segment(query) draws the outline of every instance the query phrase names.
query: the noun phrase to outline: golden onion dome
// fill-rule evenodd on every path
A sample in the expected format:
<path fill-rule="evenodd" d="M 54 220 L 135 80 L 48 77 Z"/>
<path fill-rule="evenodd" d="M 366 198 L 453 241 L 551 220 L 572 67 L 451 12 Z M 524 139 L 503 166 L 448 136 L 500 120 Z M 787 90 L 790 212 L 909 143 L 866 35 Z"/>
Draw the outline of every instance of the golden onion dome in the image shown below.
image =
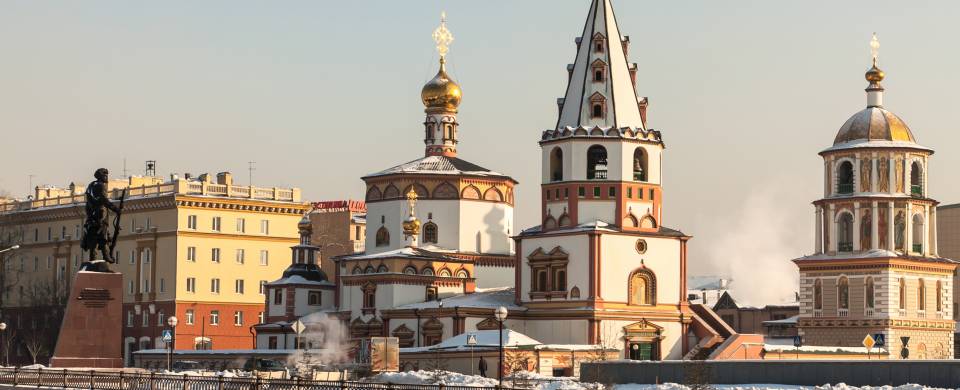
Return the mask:
<path fill-rule="evenodd" d="M 875 65 L 877 64 L 875 63 L 865 74 L 865 79 L 871 83 L 878 83 L 884 79 L 885 73 Z"/>
<path fill-rule="evenodd" d="M 428 108 L 433 108 L 451 110 L 456 110 L 461 102 L 462 95 L 462 91 L 460 87 L 445 71 L 445 61 L 441 59 L 439 71 L 436 76 L 424 85 L 421 94 L 423 104 Z"/>

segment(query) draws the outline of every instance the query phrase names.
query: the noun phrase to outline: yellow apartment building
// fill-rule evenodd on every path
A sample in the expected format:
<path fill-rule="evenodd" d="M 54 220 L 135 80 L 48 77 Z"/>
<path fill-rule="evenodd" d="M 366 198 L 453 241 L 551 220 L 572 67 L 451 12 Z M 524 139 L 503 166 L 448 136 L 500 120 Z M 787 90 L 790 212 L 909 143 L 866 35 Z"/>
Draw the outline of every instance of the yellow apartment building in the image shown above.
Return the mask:
<path fill-rule="evenodd" d="M 176 349 L 244 349 L 253 347 L 252 326 L 262 321 L 265 301 L 261 284 L 278 279 L 289 264 L 289 248 L 298 243 L 297 223 L 310 208 L 297 188 L 266 188 L 234 185 L 230 173 L 219 173 L 215 179 L 203 174 L 197 179 L 172 177 L 168 182 L 156 177 L 131 177 L 126 180 L 112 180 L 108 187 L 111 198 L 118 200 L 123 189 L 127 191 L 116 254 L 118 263 L 111 267 L 123 274 L 123 333 L 124 356 L 128 363 L 133 351 L 167 347 L 159 338 L 169 316 L 176 315 L 179 320 L 176 333 Z M 20 242 L 20 249 L 4 254 L 0 290 L 0 316 L 8 325 L 8 335 L 16 340 L 10 347 L 11 362 L 29 362 L 34 356 L 45 362 L 52 350 L 69 285 L 79 265 L 85 258 L 80 243 L 85 185 L 72 185 L 67 188 L 37 188 L 33 200 L 0 203 L 0 234 Z"/>

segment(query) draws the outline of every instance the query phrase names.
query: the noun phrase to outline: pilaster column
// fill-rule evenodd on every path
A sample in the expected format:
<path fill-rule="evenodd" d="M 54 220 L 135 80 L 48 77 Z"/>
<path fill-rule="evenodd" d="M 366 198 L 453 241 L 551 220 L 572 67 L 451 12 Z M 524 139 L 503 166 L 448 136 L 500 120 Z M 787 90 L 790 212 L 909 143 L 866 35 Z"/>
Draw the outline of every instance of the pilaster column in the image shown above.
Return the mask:
<path fill-rule="evenodd" d="M 853 250 L 858 251 L 862 250 L 860 241 L 861 237 L 861 216 L 860 203 L 855 201 L 854 206 L 853 236 Z"/>
<path fill-rule="evenodd" d="M 896 184 L 895 163 L 894 159 L 895 159 L 894 153 L 890 152 L 888 156 L 888 180 L 889 184 L 888 187 L 888 191 L 890 194 L 894 194 L 896 190 Z"/>
<path fill-rule="evenodd" d="M 932 252 L 931 253 L 930 246 L 930 234 L 932 227 L 931 223 L 930 206 L 925 204 L 924 209 L 924 221 L 925 225 L 922 233 L 923 235 L 922 250 L 923 256 L 930 256 Z"/>
<path fill-rule="evenodd" d="M 888 220 L 887 227 L 888 232 L 887 237 L 887 246 L 888 250 L 893 251 L 895 250 L 895 232 L 894 223 L 895 219 L 894 214 L 894 202 L 888 200 L 887 205 L 888 210 L 887 217 Z"/>
<path fill-rule="evenodd" d="M 905 211 L 904 251 L 904 252 L 909 254 L 913 252 L 913 245 L 912 222 L 912 208 L 911 204 L 907 201 Z"/>
<path fill-rule="evenodd" d="M 837 234 L 837 230 L 835 220 L 835 208 L 834 204 L 829 204 L 828 209 L 827 221 L 829 230 L 829 253 L 835 253 L 838 251 Z"/>
<path fill-rule="evenodd" d="M 930 252 L 932 256 L 939 256 L 937 234 L 938 236 L 937 217 L 937 207 L 930 208 L 930 222 L 929 220 L 930 228 Z"/>
<path fill-rule="evenodd" d="M 861 188 L 861 183 L 862 179 L 860 169 L 860 154 L 855 154 L 854 158 L 853 171 L 853 175 L 854 193 L 859 193 Z"/>
<path fill-rule="evenodd" d="M 823 211 L 822 207 L 818 205 L 815 212 L 815 249 L 814 254 L 819 254 L 823 252 Z"/>
<path fill-rule="evenodd" d="M 875 250 L 879 248 L 879 215 L 878 210 L 879 210 L 877 201 L 873 201 L 871 207 L 871 249 Z"/>
<path fill-rule="evenodd" d="M 878 158 L 877 153 L 872 153 L 871 170 L 871 192 L 876 193 L 878 190 Z M 874 213 L 874 220 L 876 220 Z"/>

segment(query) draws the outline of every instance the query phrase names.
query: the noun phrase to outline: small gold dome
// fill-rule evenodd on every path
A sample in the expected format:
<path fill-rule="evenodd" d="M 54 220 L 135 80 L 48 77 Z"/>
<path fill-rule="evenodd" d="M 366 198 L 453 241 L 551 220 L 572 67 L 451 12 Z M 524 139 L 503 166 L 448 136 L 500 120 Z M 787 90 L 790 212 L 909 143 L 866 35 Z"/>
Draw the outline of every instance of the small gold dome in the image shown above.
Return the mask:
<path fill-rule="evenodd" d="M 459 85 L 449 77 L 445 71 L 445 62 L 441 58 L 440 69 L 436 76 L 423 87 L 421 94 L 423 104 L 428 108 L 437 108 L 451 110 L 456 110 L 461 102 L 462 95 L 462 91 Z"/>
<path fill-rule="evenodd" d="M 884 79 L 885 73 L 874 64 L 865 74 L 866 80 L 872 83 L 878 83 Z"/>

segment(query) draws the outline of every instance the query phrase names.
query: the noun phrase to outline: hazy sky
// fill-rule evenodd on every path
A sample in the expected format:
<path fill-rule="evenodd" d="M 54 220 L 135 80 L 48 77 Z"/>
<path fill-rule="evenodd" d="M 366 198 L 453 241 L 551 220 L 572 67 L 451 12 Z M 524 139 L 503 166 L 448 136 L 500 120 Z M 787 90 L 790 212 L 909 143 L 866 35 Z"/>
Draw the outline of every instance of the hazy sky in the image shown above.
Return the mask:
<path fill-rule="evenodd" d="M 539 134 L 556 122 L 556 99 L 565 91 L 566 65 L 575 57 L 573 39 L 581 32 L 589 0 L 381 1 L 174 1 L 152 2 L 108 1 L 70 2 L 6 1 L 0 5 L 0 167 L 0 188 L 26 196 L 29 174 L 35 174 L 34 184 L 67 185 L 71 180 L 86 181 L 96 167 L 105 166 L 120 174 L 124 157 L 131 173 L 142 173 L 143 160 L 157 160 L 160 174 L 232 171 L 246 184 L 247 161 L 257 161 L 254 184 L 302 187 L 308 200 L 363 198 L 362 175 L 422 156 L 422 108 L 418 94 L 423 83 L 435 74 L 437 58 L 430 35 L 444 9 L 455 37 L 449 57 L 451 73 L 463 87 L 460 157 L 519 179 L 517 227 L 538 224 Z M 960 2 L 846 1 L 613 1 L 622 33 L 632 37 L 631 59 L 639 63 L 638 92 L 651 100 L 647 125 L 662 131 L 667 146 L 664 169 L 665 203 L 664 224 L 692 234 L 690 268 L 693 273 L 726 273 L 747 267 L 768 269 L 795 283 L 794 267 L 786 260 L 812 251 L 813 201 L 821 195 L 822 162 L 817 152 L 830 145 L 840 124 L 865 105 L 863 72 L 868 68 L 870 32 L 879 33 L 881 67 L 887 72 L 885 105 L 909 124 L 921 143 L 936 149 L 930 173 L 932 195 L 945 203 L 960 202 L 960 191 L 949 172 L 960 163 L 960 148 L 954 122 L 960 59 L 955 48 Z"/>

